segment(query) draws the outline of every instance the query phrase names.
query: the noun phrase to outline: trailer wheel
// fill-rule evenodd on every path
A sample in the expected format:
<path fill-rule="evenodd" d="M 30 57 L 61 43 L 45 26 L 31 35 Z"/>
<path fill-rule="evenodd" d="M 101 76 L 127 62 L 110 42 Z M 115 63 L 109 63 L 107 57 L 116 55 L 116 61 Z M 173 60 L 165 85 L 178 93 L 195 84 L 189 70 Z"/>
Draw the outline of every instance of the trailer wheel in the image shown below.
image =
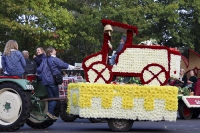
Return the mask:
<path fill-rule="evenodd" d="M 39 112 L 37 113 L 33 113 L 36 112 L 36 111 L 37 110 L 32 110 L 31 115 L 29 118 L 28 120 L 27 118 L 26 124 L 31 127 L 35 129 L 43 129 L 48 127 L 52 125 L 56 120 L 47 120 L 44 116 L 39 114 Z M 60 101 L 58 101 L 56 106 L 54 110 L 54 113 L 56 117 L 59 117 L 60 109 Z M 48 101 L 44 102 L 42 102 L 41 105 L 43 106 L 42 109 L 43 114 L 47 114 L 46 113 L 48 109 Z M 31 108 L 33 109 L 33 107 Z M 34 114 L 34 118 L 33 116 Z"/>
<path fill-rule="evenodd" d="M 61 102 L 61 106 L 60 109 L 61 107 L 60 118 L 65 122 L 72 122 L 77 119 L 77 116 L 69 114 L 66 112 L 67 107 L 67 103 L 65 102 Z"/>
<path fill-rule="evenodd" d="M 130 130 L 132 126 L 134 121 L 132 120 L 117 119 L 109 119 L 107 120 L 108 124 L 108 125 L 112 131 L 122 132 L 129 131 Z"/>
<path fill-rule="evenodd" d="M 9 82 L 4 82 L 0 84 L 0 132 L 9 132 L 17 130 L 21 127 L 23 126 L 30 114 L 30 110 L 31 104 L 30 96 L 28 91 L 24 91 L 20 86 L 15 83 Z"/>
<path fill-rule="evenodd" d="M 194 118 L 194 119 L 199 117 L 200 111 L 200 110 L 195 108 L 194 110 L 193 108 L 193 113 L 192 118 Z"/>
<path fill-rule="evenodd" d="M 182 101 L 178 103 L 178 109 L 179 115 L 181 119 L 191 119 L 193 115 L 193 108 L 189 108 L 184 104 L 186 103 L 183 103 Z"/>

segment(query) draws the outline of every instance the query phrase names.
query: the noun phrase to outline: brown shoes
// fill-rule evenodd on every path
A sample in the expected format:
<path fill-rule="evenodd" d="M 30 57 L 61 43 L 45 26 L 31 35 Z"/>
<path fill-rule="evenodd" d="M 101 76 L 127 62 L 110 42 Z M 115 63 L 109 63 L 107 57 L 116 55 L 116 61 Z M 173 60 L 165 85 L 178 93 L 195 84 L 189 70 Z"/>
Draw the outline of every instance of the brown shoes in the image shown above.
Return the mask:
<path fill-rule="evenodd" d="M 59 118 L 53 115 L 48 112 L 46 114 L 49 118 L 53 120 L 57 120 Z"/>

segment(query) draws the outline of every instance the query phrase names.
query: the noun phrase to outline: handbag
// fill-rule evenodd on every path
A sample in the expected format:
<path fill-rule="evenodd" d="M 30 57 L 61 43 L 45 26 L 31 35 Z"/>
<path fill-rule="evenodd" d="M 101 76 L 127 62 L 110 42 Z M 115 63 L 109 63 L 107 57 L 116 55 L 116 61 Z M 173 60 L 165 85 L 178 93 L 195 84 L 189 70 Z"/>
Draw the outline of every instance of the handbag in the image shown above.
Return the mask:
<path fill-rule="evenodd" d="M 48 58 L 47 59 L 47 64 L 49 68 L 50 68 L 51 73 L 53 76 L 54 80 L 56 83 L 57 84 L 62 84 L 63 82 L 63 77 L 61 73 L 59 73 L 55 75 L 53 75 L 51 68 L 52 67 L 49 67 Z"/>
<path fill-rule="evenodd" d="M 62 84 L 63 82 L 63 77 L 61 73 L 58 74 L 54 75 L 56 76 L 53 76 L 56 83 L 58 84 Z"/>

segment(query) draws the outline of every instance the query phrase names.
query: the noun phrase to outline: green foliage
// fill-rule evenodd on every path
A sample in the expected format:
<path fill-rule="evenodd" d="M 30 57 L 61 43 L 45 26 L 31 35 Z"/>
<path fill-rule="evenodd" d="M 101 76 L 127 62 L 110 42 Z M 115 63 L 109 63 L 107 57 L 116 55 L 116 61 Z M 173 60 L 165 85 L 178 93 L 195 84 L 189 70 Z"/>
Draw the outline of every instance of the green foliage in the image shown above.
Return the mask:
<path fill-rule="evenodd" d="M 139 34 L 134 39 L 133 43 L 137 44 L 145 40 L 149 40 L 151 37 L 157 40 L 159 44 L 170 46 L 179 46 L 188 45 L 188 41 L 191 43 L 189 39 L 185 36 L 179 34 L 186 34 L 187 31 L 182 31 L 180 23 L 179 13 L 180 5 L 179 1 L 175 0 L 167 0 L 169 1 L 161 0 L 154 1 L 150 0 L 134 0 L 136 1 L 128 0 L 124 1 L 120 0 L 84 0 L 80 1 L 76 0 L 69 0 L 65 6 L 69 9 L 73 11 L 76 18 L 75 30 L 72 31 L 77 37 L 73 38 L 71 43 L 74 48 L 81 53 L 79 57 L 84 58 L 84 56 L 88 55 L 95 52 L 100 51 L 102 44 L 103 40 L 103 28 L 101 25 L 101 19 L 105 18 L 120 22 L 126 23 L 137 26 L 139 30 Z M 112 35 L 112 40 L 113 50 L 115 50 L 119 44 L 119 40 L 123 33 L 113 32 Z M 187 40 L 187 43 L 183 43 L 184 40 Z M 74 50 L 73 48 L 70 50 Z"/>
<path fill-rule="evenodd" d="M 189 96 L 190 94 L 190 92 L 188 88 L 184 88 L 178 87 L 178 93 L 183 95 L 184 96 Z"/>
<path fill-rule="evenodd" d="M 70 38 L 74 36 L 73 34 L 69 33 L 69 27 L 74 21 L 73 15 L 61 6 L 67 0 L 17 0 L 13 1 L 9 0 L 4 0 L 0 6 L 0 32 L 1 36 L 0 39 L 0 43 L 4 45 L 9 39 L 15 39 L 19 44 L 20 50 L 27 49 L 32 53 L 36 52 L 35 51 L 36 46 L 40 46 L 44 47 L 50 46 L 54 46 L 58 49 L 64 49 L 69 47 Z"/>
<path fill-rule="evenodd" d="M 128 84 L 133 84 L 133 83 L 141 85 L 141 82 L 139 77 L 131 77 L 129 81 L 128 80 Z"/>
<path fill-rule="evenodd" d="M 199 46 L 200 40 L 199 41 L 200 27 L 200 1 L 196 0 L 138 0 L 125 0 L 127 1 L 119 0 L 3 0 L 0 5 L 0 48 L 3 49 L 5 43 L 10 39 L 15 39 L 19 44 L 20 50 L 27 49 L 33 54 L 35 51 L 36 46 L 46 47 L 50 45 L 62 50 L 63 54 L 59 53 L 62 59 L 70 58 L 76 62 L 81 62 L 84 57 L 93 53 L 101 50 L 103 39 L 103 27 L 100 21 L 104 18 L 137 26 L 139 30 L 139 34 L 134 38 L 133 43 L 137 44 L 143 41 L 152 38 L 156 39 L 160 45 L 161 44 L 172 47 L 178 47 L 183 46 L 193 48 L 196 52 L 200 52 Z M 113 32 L 111 42 L 113 46 L 113 50 L 115 50 L 119 44 L 119 40 L 124 33 L 117 32 Z"/>

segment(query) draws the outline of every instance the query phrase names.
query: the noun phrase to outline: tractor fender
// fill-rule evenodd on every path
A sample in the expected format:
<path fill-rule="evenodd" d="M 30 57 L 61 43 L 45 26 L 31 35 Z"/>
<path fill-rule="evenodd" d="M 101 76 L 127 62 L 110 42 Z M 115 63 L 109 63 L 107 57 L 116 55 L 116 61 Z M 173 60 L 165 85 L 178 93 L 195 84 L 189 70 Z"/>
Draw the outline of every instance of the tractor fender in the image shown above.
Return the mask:
<path fill-rule="evenodd" d="M 181 100 L 179 99 L 180 102 L 181 101 L 189 108 L 200 108 L 200 96 L 183 96 L 182 95 Z"/>
<path fill-rule="evenodd" d="M 0 79 L 0 83 L 5 82 L 12 82 L 17 84 L 25 90 L 34 90 L 33 86 L 29 84 L 29 81 L 25 79 L 11 79 L 7 78 L 5 79 Z"/>

